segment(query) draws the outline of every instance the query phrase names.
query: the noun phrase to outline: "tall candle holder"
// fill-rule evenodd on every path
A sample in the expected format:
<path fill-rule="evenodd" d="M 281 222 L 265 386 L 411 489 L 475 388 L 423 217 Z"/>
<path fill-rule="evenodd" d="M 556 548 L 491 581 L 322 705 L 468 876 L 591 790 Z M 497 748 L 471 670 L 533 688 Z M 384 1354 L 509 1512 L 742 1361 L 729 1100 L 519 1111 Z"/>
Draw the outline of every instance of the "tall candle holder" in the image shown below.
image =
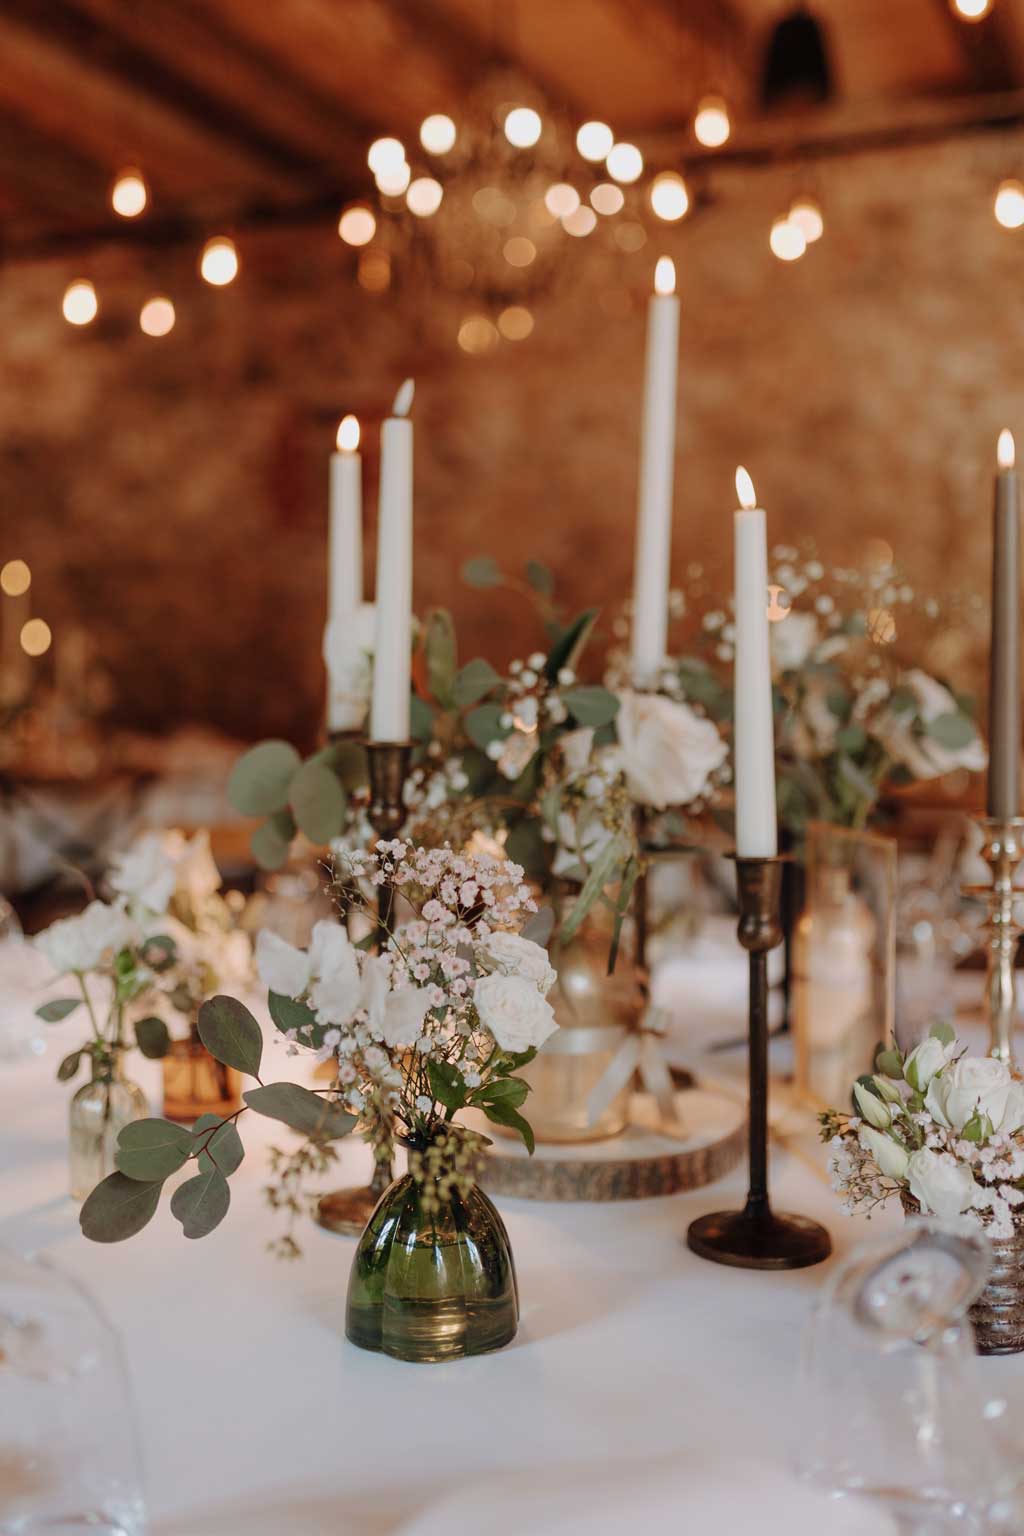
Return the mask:
<path fill-rule="evenodd" d="M 371 799 L 368 816 L 377 838 L 386 840 L 396 836 L 405 819 L 404 790 L 413 746 L 412 742 L 382 742 L 365 739 Z M 319 1225 L 336 1233 L 360 1237 L 381 1196 L 394 1179 L 393 1159 L 375 1159 L 373 1175 L 368 1185 L 345 1188 L 322 1196 L 317 1207 L 316 1219 Z M 382 944 L 390 925 L 394 904 L 394 889 L 389 881 L 378 888 L 378 946 Z"/>
<path fill-rule="evenodd" d="M 697 1219 L 688 1228 L 687 1244 L 695 1254 L 710 1261 L 737 1267 L 772 1270 L 803 1268 L 825 1260 L 831 1252 L 831 1240 L 825 1228 L 805 1216 L 772 1212 L 768 1191 L 768 1004 L 767 953 L 781 942 L 780 903 L 783 857 L 735 858 L 740 912 L 737 937 L 749 956 L 749 1191 L 743 1211 L 716 1212 Z"/>
<path fill-rule="evenodd" d="M 1024 818 L 978 817 L 977 821 L 984 838 L 981 854 L 992 873 L 992 885 L 965 886 L 962 893 L 982 899 L 989 905 L 985 928 L 987 934 L 986 1001 L 990 1036 L 989 1055 L 1013 1067 L 1013 1033 L 1016 1021 L 1017 1004 L 1014 968 L 1019 939 L 1024 928 L 1016 916 L 1017 905 L 1024 895 L 1014 887 L 1015 872 L 1024 858 Z"/>

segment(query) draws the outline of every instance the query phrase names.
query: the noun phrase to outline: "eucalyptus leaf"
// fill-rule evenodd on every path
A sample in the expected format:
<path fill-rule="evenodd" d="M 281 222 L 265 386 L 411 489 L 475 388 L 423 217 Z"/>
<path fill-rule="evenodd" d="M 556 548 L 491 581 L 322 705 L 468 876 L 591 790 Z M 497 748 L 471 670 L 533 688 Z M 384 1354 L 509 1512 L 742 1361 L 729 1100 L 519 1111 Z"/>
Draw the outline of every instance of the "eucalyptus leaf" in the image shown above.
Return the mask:
<path fill-rule="evenodd" d="M 417 694 L 413 693 L 410 699 L 410 729 L 412 738 L 417 741 L 424 742 L 429 742 L 433 735 L 435 712 L 431 705 Z"/>
<path fill-rule="evenodd" d="M 579 929 L 590 909 L 612 877 L 616 867 L 623 857 L 623 848 L 618 838 L 611 838 L 600 851 L 592 864 L 571 912 L 561 927 L 558 941 L 560 945 L 567 944 Z"/>
<path fill-rule="evenodd" d="M 503 578 L 500 566 L 492 556 L 479 556 L 466 561 L 461 568 L 462 579 L 468 586 L 484 589 L 501 585 Z"/>
<path fill-rule="evenodd" d="M 472 710 L 466 717 L 465 727 L 470 739 L 483 752 L 492 741 L 505 739 L 509 734 L 509 728 L 501 725 L 500 720 L 504 711 L 499 704 L 483 704 Z"/>
<path fill-rule="evenodd" d="M 343 827 L 346 799 L 344 791 L 335 772 L 323 764 L 312 761 L 302 765 L 292 778 L 289 793 L 289 804 L 297 826 L 312 843 L 325 844 L 340 833 Z"/>
<path fill-rule="evenodd" d="M 553 594 L 555 586 L 555 578 L 550 569 L 542 563 L 531 559 L 526 563 L 525 572 L 527 583 L 534 590 L 542 595 L 549 596 Z"/>
<path fill-rule="evenodd" d="M 513 1106 L 501 1101 L 485 1104 L 481 1106 L 486 1117 L 494 1123 L 508 1127 L 517 1131 L 521 1137 L 528 1151 L 532 1156 L 535 1149 L 535 1138 L 532 1128 Z"/>
<path fill-rule="evenodd" d="M 78 1072 L 84 1051 L 80 1049 L 65 1056 L 60 1063 L 57 1070 L 57 1080 L 63 1082 L 71 1080 Z"/>
<path fill-rule="evenodd" d="M 945 748 L 956 751 L 964 748 L 973 742 L 976 736 L 976 726 L 968 717 L 958 712 L 949 712 L 924 723 L 925 734 Z"/>
<path fill-rule="evenodd" d="M 605 688 L 598 686 L 582 686 L 569 689 L 562 695 L 563 701 L 576 721 L 581 726 L 598 728 L 611 722 L 618 713 L 620 705 L 618 697 Z"/>
<path fill-rule="evenodd" d="M 556 682 L 560 670 L 567 667 L 575 670 L 578 659 L 589 638 L 597 619 L 598 613 L 597 608 L 585 610 L 554 638 L 545 667 L 546 676 L 550 682 Z"/>
<path fill-rule="evenodd" d="M 852 723 L 845 726 L 838 731 L 836 737 L 836 743 L 844 752 L 855 755 L 863 751 L 867 742 L 867 735 L 863 727 L 856 723 Z"/>
<path fill-rule="evenodd" d="M 427 666 L 428 683 L 433 697 L 447 710 L 454 705 L 453 689 L 457 668 L 457 644 L 453 619 L 449 611 L 438 608 L 431 611 L 427 619 L 424 647 Z"/>
<path fill-rule="evenodd" d="M 464 709 L 476 703 L 501 683 L 501 677 L 490 663 L 485 658 L 475 658 L 467 663 L 455 676 L 452 688 L 452 696 L 455 707 Z"/>
<path fill-rule="evenodd" d="M 36 1016 L 46 1023 L 58 1023 L 68 1016 L 80 1005 L 81 999 L 73 998 L 54 1000 L 44 1004 L 35 1010 Z"/>
<path fill-rule="evenodd" d="M 259 1024 L 248 1009 L 239 1000 L 223 995 L 219 995 L 201 1004 L 198 1015 L 198 1030 L 202 1043 L 216 1060 L 243 1073 L 258 1077 L 264 1039 Z"/>
<path fill-rule="evenodd" d="M 953 1043 L 956 1038 L 955 1030 L 947 1020 L 939 1020 L 930 1029 L 929 1035 L 945 1047 Z"/>
<path fill-rule="evenodd" d="M 146 1059 L 159 1059 L 167 1055 L 170 1049 L 170 1036 L 166 1023 L 157 1016 L 148 1016 L 135 1022 L 134 1030 L 138 1047 Z"/>
<path fill-rule="evenodd" d="M 522 937 L 528 939 L 542 947 L 547 947 L 549 941 L 555 925 L 555 913 L 553 908 L 549 906 L 543 906 L 529 916 L 521 930 Z"/>
<path fill-rule="evenodd" d="M 509 832 L 505 847 L 506 854 L 513 861 L 523 866 L 524 871 L 530 876 L 544 876 L 548 865 L 548 846 L 541 835 L 542 823 L 535 817 L 527 815 L 520 818 Z"/>
<path fill-rule="evenodd" d="M 252 833 L 250 845 L 254 857 L 261 868 L 268 871 L 279 869 L 286 863 L 290 853 L 291 841 L 296 829 L 290 812 L 280 812 L 271 817 Z"/>
<path fill-rule="evenodd" d="M 214 1114 L 206 1114 L 199 1117 L 192 1128 L 194 1150 L 198 1143 L 203 1149 L 198 1153 L 197 1165 L 200 1172 L 208 1172 L 217 1167 L 226 1177 L 235 1172 L 245 1157 L 244 1147 L 235 1123 Z"/>
<path fill-rule="evenodd" d="M 308 1136 L 318 1139 L 338 1139 L 348 1134 L 357 1123 L 356 1117 L 345 1111 L 341 1105 L 329 1102 L 312 1091 L 294 1083 L 274 1083 L 244 1092 L 243 1097 L 247 1105 L 259 1114 L 275 1119 Z"/>
<path fill-rule="evenodd" d="M 175 1191 L 170 1202 L 171 1213 L 182 1225 L 184 1236 L 190 1239 L 197 1239 L 209 1234 L 226 1216 L 230 1203 L 230 1188 L 224 1175 L 214 1167 L 182 1183 Z"/>
<path fill-rule="evenodd" d="M 85 1201 L 79 1214 L 79 1223 L 84 1236 L 92 1241 L 107 1243 L 122 1241 L 136 1234 L 151 1220 L 157 1209 L 163 1185 L 163 1180 L 147 1182 L 131 1179 L 116 1171 L 99 1183 Z"/>
<path fill-rule="evenodd" d="M 472 1102 L 482 1106 L 500 1104 L 516 1108 L 524 1103 L 530 1091 L 530 1085 L 524 1078 L 506 1077 L 493 1080 L 485 1084 L 470 1096 Z"/>
<path fill-rule="evenodd" d="M 287 1035 L 293 1030 L 301 1032 L 303 1041 L 317 1049 L 322 1043 L 322 1038 L 327 1026 L 318 1024 L 313 1010 L 303 1002 L 297 1001 L 271 991 L 268 995 L 268 1010 L 276 1027 Z"/>
<path fill-rule="evenodd" d="M 292 745 L 282 740 L 268 740 L 250 749 L 236 762 L 229 779 L 227 793 L 231 803 L 241 814 L 249 816 L 267 816 L 286 807 L 290 783 L 301 762 L 299 754 Z"/>
<path fill-rule="evenodd" d="M 148 1118 L 128 1123 L 119 1133 L 115 1161 L 116 1168 L 130 1179 L 143 1182 L 163 1180 L 182 1167 L 192 1152 L 192 1132 L 185 1127 L 162 1118 Z"/>
<path fill-rule="evenodd" d="M 888 700 L 888 710 L 892 713 L 901 715 L 918 712 L 918 702 L 917 697 L 911 689 L 906 687 L 901 687 L 894 690 Z"/>
<path fill-rule="evenodd" d="M 467 1101 L 467 1090 L 464 1078 L 460 1070 L 450 1063 L 433 1061 L 428 1061 L 428 1076 L 433 1097 L 448 1110 L 453 1113 L 464 1106 Z"/>

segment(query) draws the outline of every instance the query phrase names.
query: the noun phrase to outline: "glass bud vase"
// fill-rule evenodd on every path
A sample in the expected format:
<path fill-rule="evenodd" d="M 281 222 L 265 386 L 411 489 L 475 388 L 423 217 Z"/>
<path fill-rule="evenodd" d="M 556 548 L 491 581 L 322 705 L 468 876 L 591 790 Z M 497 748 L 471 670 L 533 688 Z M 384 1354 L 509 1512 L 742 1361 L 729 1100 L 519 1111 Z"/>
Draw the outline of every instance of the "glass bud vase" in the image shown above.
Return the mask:
<path fill-rule="evenodd" d="M 94 1061 L 92 1079 L 75 1093 L 70 1104 L 70 1188 L 73 1198 L 83 1200 L 101 1180 L 114 1171 L 118 1134 L 124 1126 L 148 1115 L 149 1107 L 142 1089 L 124 1075 L 123 1051 L 115 1051 L 109 1062 L 97 1065 Z"/>
<path fill-rule="evenodd" d="M 393 1183 L 381 1198 L 359 1242 L 351 1271 L 347 1298 L 346 1333 L 349 1340 L 364 1349 L 383 1352 L 399 1359 L 421 1362 L 444 1361 L 495 1350 L 509 1343 L 516 1333 L 519 1311 L 515 1269 L 506 1228 L 493 1204 L 477 1186 L 443 1193 L 437 1179 L 419 1183 L 408 1173 Z"/>

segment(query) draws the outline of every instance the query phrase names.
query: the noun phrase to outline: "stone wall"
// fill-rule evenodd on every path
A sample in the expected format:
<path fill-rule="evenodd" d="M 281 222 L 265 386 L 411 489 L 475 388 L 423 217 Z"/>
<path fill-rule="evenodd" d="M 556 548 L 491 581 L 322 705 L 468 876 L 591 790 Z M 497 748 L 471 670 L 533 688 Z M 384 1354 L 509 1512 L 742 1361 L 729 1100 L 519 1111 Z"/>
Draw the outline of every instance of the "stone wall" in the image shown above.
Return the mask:
<path fill-rule="evenodd" d="M 586 240 L 564 242 L 569 285 L 537 304 L 534 336 L 475 358 L 453 345 L 458 311 L 436 308 L 428 284 L 400 276 L 387 294 L 366 294 L 354 281 L 354 257 L 331 233 L 301 231 L 242 238 L 243 275 L 230 289 L 215 292 L 197 279 L 193 252 L 109 253 L 6 270 L 0 293 L 0 474 L 3 486 L 0 560 L 23 554 L 35 571 L 36 608 L 61 632 L 80 623 L 93 634 L 116 677 L 120 718 L 153 728 L 185 719 L 213 722 L 242 737 L 274 732 L 310 740 L 320 711 L 327 455 L 339 414 L 353 409 L 367 422 L 367 551 L 374 549 L 375 428 L 399 380 L 417 375 L 417 608 L 445 602 L 457 611 L 465 656 L 484 650 L 498 663 L 535 643 L 532 617 L 520 597 L 467 591 L 456 578 L 463 559 L 488 551 L 515 569 L 529 555 L 553 567 L 567 605 L 613 605 L 628 592 L 631 571 L 644 303 L 657 253 L 676 257 L 683 303 L 674 573 L 695 559 L 728 568 L 734 465 L 750 468 L 777 539 L 810 532 L 828 559 L 856 560 L 872 537 L 887 539 L 916 579 L 935 588 L 988 586 L 990 479 L 998 430 L 1010 424 L 1024 443 L 1024 236 L 999 229 L 991 214 L 992 187 L 1013 160 L 1005 145 L 973 142 L 838 161 L 818 173 L 826 236 L 792 267 L 770 256 L 767 227 L 802 185 L 790 171 L 720 173 L 711 205 L 676 230 L 661 229 L 638 255 L 610 257 Z M 101 320 L 80 333 L 59 317 L 64 283 L 85 272 L 98 283 Z M 134 317 L 152 291 L 169 291 L 178 305 L 177 329 L 163 341 L 141 336 Z"/>

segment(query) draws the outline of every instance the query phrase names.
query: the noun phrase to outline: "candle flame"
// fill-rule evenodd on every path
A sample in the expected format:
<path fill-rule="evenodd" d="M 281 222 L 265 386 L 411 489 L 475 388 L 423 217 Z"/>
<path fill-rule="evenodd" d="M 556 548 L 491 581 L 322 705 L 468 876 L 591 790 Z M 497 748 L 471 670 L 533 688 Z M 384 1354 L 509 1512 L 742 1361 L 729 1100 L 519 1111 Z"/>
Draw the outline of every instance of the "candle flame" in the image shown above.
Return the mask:
<path fill-rule="evenodd" d="M 656 263 L 654 282 L 655 292 L 660 296 L 667 296 L 675 293 L 676 283 L 676 274 L 675 265 L 671 257 L 661 256 Z"/>
<path fill-rule="evenodd" d="M 336 438 L 337 449 L 344 453 L 354 453 L 358 448 L 360 440 L 360 425 L 358 420 L 353 414 L 348 414 L 342 420 L 338 428 Z"/>
<path fill-rule="evenodd" d="M 742 508 L 746 510 L 754 510 L 757 505 L 756 495 L 751 477 L 744 467 L 739 466 L 736 471 L 735 479 L 737 494 Z"/>
<path fill-rule="evenodd" d="M 1007 470 L 1013 468 L 1015 464 L 1015 443 L 1012 433 L 1007 429 L 1003 429 L 1000 433 L 997 446 L 997 459 L 1000 469 Z"/>
<path fill-rule="evenodd" d="M 415 387 L 414 380 L 406 379 L 400 387 L 395 398 L 392 410 L 393 417 L 407 417 L 410 413 L 412 407 Z"/>

